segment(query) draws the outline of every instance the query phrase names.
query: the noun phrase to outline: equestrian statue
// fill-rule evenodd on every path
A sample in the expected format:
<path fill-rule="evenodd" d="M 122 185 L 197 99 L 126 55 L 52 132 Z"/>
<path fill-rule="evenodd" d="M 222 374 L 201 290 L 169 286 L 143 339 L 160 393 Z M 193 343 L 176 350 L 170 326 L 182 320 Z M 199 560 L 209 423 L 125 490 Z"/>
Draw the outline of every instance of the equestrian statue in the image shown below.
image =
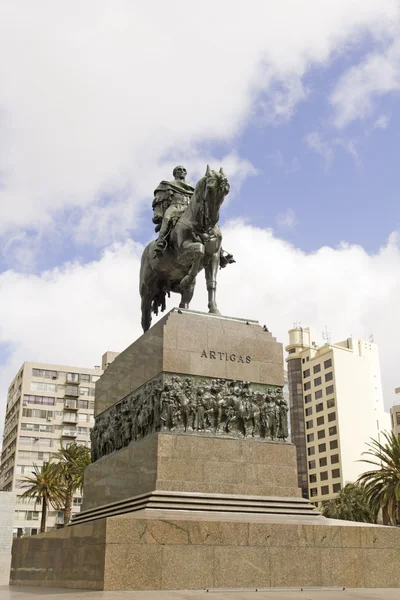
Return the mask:
<path fill-rule="evenodd" d="M 174 181 L 162 181 L 156 189 L 153 204 L 155 229 L 159 234 L 158 239 L 149 243 L 144 250 L 141 261 L 140 278 L 140 288 L 143 331 L 147 331 L 150 327 L 153 313 L 157 315 L 159 310 L 164 311 L 166 306 L 166 296 L 173 292 L 181 294 L 180 308 L 188 308 L 193 296 L 197 274 L 204 268 L 208 293 L 208 307 L 210 313 L 219 314 L 216 301 L 216 281 L 218 268 L 234 262 L 233 256 L 222 250 L 222 235 L 218 224 L 220 207 L 230 188 L 227 178 L 221 168 L 219 172 L 212 170 L 208 165 L 205 175 L 194 188 L 186 182 L 187 171 L 183 166 L 176 166 L 173 172 Z"/>

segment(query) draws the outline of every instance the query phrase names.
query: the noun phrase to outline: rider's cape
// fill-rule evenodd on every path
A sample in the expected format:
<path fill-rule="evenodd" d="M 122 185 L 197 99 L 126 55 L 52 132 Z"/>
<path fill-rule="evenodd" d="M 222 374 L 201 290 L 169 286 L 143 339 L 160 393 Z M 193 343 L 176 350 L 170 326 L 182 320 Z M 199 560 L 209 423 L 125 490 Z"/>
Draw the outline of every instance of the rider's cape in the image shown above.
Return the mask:
<path fill-rule="evenodd" d="M 162 180 L 154 192 L 154 199 L 152 205 L 153 210 L 156 205 L 162 202 L 170 202 L 171 196 L 176 193 L 188 196 L 190 199 L 194 192 L 194 187 L 186 182 L 174 180 L 170 182 Z"/>

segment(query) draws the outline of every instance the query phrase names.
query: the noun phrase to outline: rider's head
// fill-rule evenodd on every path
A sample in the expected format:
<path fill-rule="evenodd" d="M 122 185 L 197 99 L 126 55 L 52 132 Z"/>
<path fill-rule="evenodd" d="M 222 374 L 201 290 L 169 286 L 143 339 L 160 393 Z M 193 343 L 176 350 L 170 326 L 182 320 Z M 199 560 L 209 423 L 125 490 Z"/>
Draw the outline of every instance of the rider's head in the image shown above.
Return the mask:
<path fill-rule="evenodd" d="M 187 172 L 184 166 L 179 165 L 175 167 L 173 171 L 173 177 L 177 180 L 185 180 L 187 173 Z"/>

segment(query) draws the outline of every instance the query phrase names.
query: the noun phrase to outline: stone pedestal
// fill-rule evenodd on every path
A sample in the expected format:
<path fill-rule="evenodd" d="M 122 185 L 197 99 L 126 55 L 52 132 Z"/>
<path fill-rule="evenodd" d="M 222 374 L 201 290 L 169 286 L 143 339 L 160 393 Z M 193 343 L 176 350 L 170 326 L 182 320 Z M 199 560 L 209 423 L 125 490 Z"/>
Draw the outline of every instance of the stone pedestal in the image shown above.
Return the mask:
<path fill-rule="evenodd" d="M 96 461 L 86 470 L 83 509 L 68 528 L 14 541 L 11 576 L 12 584 L 111 590 L 177 589 L 322 586 L 396 587 L 400 585 L 400 533 L 398 529 L 324 519 L 310 502 L 302 498 L 297 487 L 295 446 L 276 439 L 284 439 L 284 426 L 270 429 L 271 401 L 281 419 L 285 406 L 279 398 L 279 387 L 283 385 L 282 346 L 256 322 L 173 310 L 117 357 L 96 384 Z M 174 384 L 179 392 L 163 401 L 159 387 L 167 390 Z M 217 388 L 222 386 L 225 395 L 218 396 Z"/>

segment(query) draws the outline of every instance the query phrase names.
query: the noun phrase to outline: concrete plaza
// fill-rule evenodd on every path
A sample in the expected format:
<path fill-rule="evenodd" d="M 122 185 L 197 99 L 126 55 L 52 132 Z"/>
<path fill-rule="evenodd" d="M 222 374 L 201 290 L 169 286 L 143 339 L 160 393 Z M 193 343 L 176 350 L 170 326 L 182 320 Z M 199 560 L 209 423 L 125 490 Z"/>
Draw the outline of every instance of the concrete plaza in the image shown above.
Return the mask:
<path fill-rule="evenodd" d="M 398 600 L 400 596 L 400 589 L 371 589 L 323 588 L 263 589 L 256 592 L 255 589 L 240 590 L 230 589 L 214 589 L 198 591 L 191 590 L 169 591 L 114 591 L 110 592 L 45 588 L 40 587 L 0 586 L 0 600 L 34 600 L 44 597 L 48 600 L 67 600 L 213 600 L 345 600 Z"/>

